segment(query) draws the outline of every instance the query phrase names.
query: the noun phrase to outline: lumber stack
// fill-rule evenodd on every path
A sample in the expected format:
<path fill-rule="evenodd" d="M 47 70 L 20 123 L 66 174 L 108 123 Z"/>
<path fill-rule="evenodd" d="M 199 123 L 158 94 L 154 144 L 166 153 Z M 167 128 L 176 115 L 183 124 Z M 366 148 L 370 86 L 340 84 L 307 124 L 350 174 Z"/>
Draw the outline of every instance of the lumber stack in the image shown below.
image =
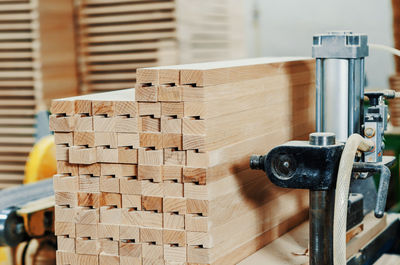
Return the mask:
<path fill-rule="evenodd" d="M 306 191 L 281 189 L 270 183 L 262 172 L 249 171 L 249 156 L 254 153 L 264 153 L 289 139 L 306 137 L 314 128 L 314 64 L 312 60 L 300 58 L 262 58 L 249 60 L 138 69 L 138 84 L 135 89 L 124 90 L 53 101 L 50 125 L 55 134 L 57 148 L 58 174 L 53 178 L 56 192 L 55 227 L 58 240 L 57 264 L 234 264 L 306 219 L 308 199 Z"/>
<path fill-rule="evenodd" d="M 0 73 L 1 77 L 0 82 L 1 103 L 0 118 L 0 153 L 0 189 L 20 183 L 23 177 L 24 165 L 27 155 L 31 148 L 34 142 L 34 120 L 35 100 L 34 79 L 35 75 L 34 66 L 34 37 L 35 33 L 32 22 L 34 14 L 33 4 L 26 2 L 0 2 L 0 9 L 6 11 L 0 13 L 1 26 L 0 37 Z"/>
<path fill-rule="evenodd" d="M 76 73 L 75 73 L 73 33 L 72 29 L 73 13 L 72 0 L 53 1 L 49 0 L 13 0 L 13 1 L 0 1 L 0 137 L 0 189 L 21 183 L 24 176 L 24 167 L 29 153 L 35 141 L 35 112 L 55 95 L 62 96 L 70 96 L 77 92 Z"/>
<path fill-rule="evenodd" d="M 400 126 L 400 99 L 396 98 L 395 99 L 391 99 L 389 102 L 390 120 L 391 124 L 396 127 Z M 398 74 L 390 76 L 389 80 L 390 88 L 391 89 L 397 92 L 400 92 L 400 74 Z"/>
<path fill-rule="evenodd" d="M 95 92 L 120 89 L 133 87 L 136 82 L 136 69 L 142 67 L 173 64 L 177 61 L 175 10 L 175 4 L 173 0 L 144 1 L 130 0 L 121 1 L 105 0 L 77 0 L 77 8 L 80 64 L 81 84 L 83 93 Z"/>
<path fill-rule="evenodd" d="M 175 0 L 176 4 L 177 34 L 177 38 L 179 45 L 179 63 L 184 64 L 204 62 L 209 62 L 248 58 L 248 51 L 246 35 L 246 11 L 247 5 L 245 0 L 223 0 L 219 1 L 205 0 Z"/>
<path fill-rule="evenodd" d="M 219 1 L 207 0 L 176 0 L 177 29 L 179 45 L 179 63 L 193 63 L 246 58 L 245 31 L 245 1 L 241 0 L 223 0 Z"/>
<path fill-rule="evenodd" d="M 400 1 L 398 0 L 392 0 L 393 20 L 393 30 L 394 46 L 396 49 L 400 49 Z M 394 55 L 395 67 L 396 73 L 400 73 L 400 61 L 398 57 Z"/>
<path fill-rule="evenodd" d="M 393 18 L 393 27 L 394 47 L 398 49 L 400 48 L 400 0 L 392 0 Z M 400 126 L 400 99 L 393 99 L 388 102 L 391 118 L 391 122 L 393 126 Z M 400 59 L 396 56 L 394 56 L 395 66 L 396 73 L 389 78 L 390 89 L 397 91 L 395 92 L 400 92 Z"/>
<path fill-rule="evenodd" d="M 81 89 L 83 93 L 97 92 L 128 88 L 133 87 L 137 82 L 136 68 L 158 66 L 180 63 L 189 63 L 233 59 L 245 57 L 244 18 L 243 7 L 245 3 L 241 0 L 207 1 L 207 4 L 202 0 L 159 0 L 149 1 L 127 0 L 120 1 L 104 0 L 75 0 L 77 4 L 77 15 L 78 21 L 77 34 L 79 38 L 79 65 L 81 81 Z"/>

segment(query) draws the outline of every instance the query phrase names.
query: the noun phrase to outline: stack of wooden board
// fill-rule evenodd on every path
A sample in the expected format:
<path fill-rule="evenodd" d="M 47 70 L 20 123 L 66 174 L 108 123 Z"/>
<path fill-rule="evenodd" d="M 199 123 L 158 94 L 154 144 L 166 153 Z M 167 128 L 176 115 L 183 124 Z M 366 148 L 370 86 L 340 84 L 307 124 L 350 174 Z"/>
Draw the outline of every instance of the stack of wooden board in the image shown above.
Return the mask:
<path fill-rule="evenodd" d="M 391 99 L 389 102 L 390 120 L 391 124 L 396 127 L 400 126 L 400 99 L 398 98 L 394 98 L 396 99 Z M 393 91 L 400 92 L 400 74 L 395 74 L 397 75 L 392 75 L 389 79 L 390 87 Z"/>
<path fill-rule="evenodd" d="M 136 81 L 136 69 L 141 67 L 174 64 L 177 60 L 175 10 L 175 4 L 173 0 L 144 1 L 132 0 L 117 1 L 109 0 L 77 0 L 80 69 L 81 75 L 82 89 L 83 93 L 120 89 L 133 87 Z"/>
<path fill-rule="evenodd" d="M 394 46 L 396 49 L 400 49 L 400 1 L 398 0 L 392 0 L 393 20 L 393 32 Z M 395 65 L 395 69 L 398 74 L 400 71 L 400 60 L 398 56 L 394 56 Z"/>
<path fill-rule="evenodd" d="M 395 48 L 400 49 L 400 0 L 392 0 L 393 20 L 393 33 Z M 391 122 L 393 126 L 400 126 L 400 99 L 393 99 L 389 101 L 389 106 L 391 118 Z M 390 88 L 396 91 L 396 92 L 400 92 L 400 59 L 398 56 L 394 56 L 396 73 L 389 78 Z"/>
<path fill-rule="evenodd" d="M 308 200 L 307 191 L 279 189 L 268 181 L 264 172 L 249 170 L 249 156 L 254 153 L 263 154 L 275 146 L 293 138 L 306 137 L 314 128 L 314 64 L 312 60 L 300 58 L 262 58 L 249 60 L 138 69 L 138 83 L 137 88 L 53 101 L 50 125 L 55 134 L 57 148 L 58 174 L 53 178 L 56 195 L 55 224 L 58 241 L 57 264 L 234 264 L 306 219 Z"/>
<path fill-rule="evenodd" d="M 106 91 L 133 87 L 136 82 L 136 68 L 145 67 L 204 61 L 235 59 L 245 57 L 244 16 L 243 8 L 244 2 L 236 0 L 213 1 L 185 0 L 180 1 L 168 0 L 147 0 L 143 1 L 133 0 L 75 0 L 77 4 L 77 9 L 79 45 L 79 65 L 81 81 L 81 88 L 83 93 Z"/>
<path fill-rule="evenodd" d="M 218 1 L 208 0 L 176 0 L 177 20 L 177 36 L 179 43 L 179 63 L 192 63 L 233 59 L 246 58 L 245 31 L 245 1 L 241 0 L 222 0 Z"/>
<path fill-rule="evenodd" d="M 44 103 L 57 96 L 71 96 L 77 92 L 75 57 L 73 38 L 73 9 L 72 0 L 53 1 L 49 0 L 12 0 L 0 2 L 0 189 L 21 183 L 24 176 L 24 166 L 28 155 L 35 141 L 35 113 Z"/>

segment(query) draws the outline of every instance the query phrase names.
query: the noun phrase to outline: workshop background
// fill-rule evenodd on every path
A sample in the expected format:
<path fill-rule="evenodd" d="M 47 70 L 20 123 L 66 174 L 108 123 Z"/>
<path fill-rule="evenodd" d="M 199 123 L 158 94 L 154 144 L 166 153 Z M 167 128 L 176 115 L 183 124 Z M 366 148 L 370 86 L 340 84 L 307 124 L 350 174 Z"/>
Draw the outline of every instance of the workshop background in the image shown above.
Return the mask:
<path fill-rule="evenodd" d="M 334 29 L 350 29 L 355 32 L 366 33 L 370 42 L 394 47 L 393 10 L 391 1 L 380 1 L 344 0 L 328 1 L 310 0 L 306 1 L 290 0 L 178 0 L 152 1 L 164 6 L 157 11 L 147 12 L 152 8 L 143 6 L 143 14 L 138 11 L 137 28 L 128 23 L 132 18 L 129 9 L 112 11 L 109 15 L 97 16 L 91 7 L 101 3 L 113 2 L 101 0 L 0 0 L 0 189 L 14 187 L 24 183 L 32 183 L 56 174 L 54 140 L 48 127 L 49 107 L 52 99 L 134 87 L 136 68 L 154 66 L 270 56 L 311 56 L 312 35 Z M 382 51 L 370 50 L 370 55 L 366 60 L 367 87 L 387 90 L 390 86 L 389 79 L 395 72 L 394 56 Z M 3 248 L 0 252 L 0 265 L 10 264 L 9 256 L 26 255 L 25 251 Z M 45 246 L 43 260 L 34 264 L 54 264 L 54 248 Z M 122 42 L 137 38 L 136 33 L 150 36 L 151 41 L 128 46 Z M 108 23 L 126 23 L 126 32 L 116 32 Z M 398 147 L 393 139 L 390 152 L 398 155 Z M 396 196 L 392 197 L 392 205 L 396 204 Z M 114 41 L 117 45 L 107 45 Z"/>
<path fill-rule="evenodd" d="M 317 0 L 302 1 L 290 0 L 279 1 L 267 0 L 246 1 L 247 44 L 249 56 L 311 56 L 310 37 L 317 32 L 324 32 L 334 29 L 350 29 L 355 32 L 362 32 L 368 34 L 369 42 L 393 46 L 392 8 L 391 1 L 370 1 L 367 5 L 361 0 L 349 1 L 343 0 L 322 2 Z M 386 88 L 388 84 L 388 78 L 394 71 L 394 59 L 390 54 L 382 51 L 370 50 L 370 56 L 366 58 L 368 86 Z"/>

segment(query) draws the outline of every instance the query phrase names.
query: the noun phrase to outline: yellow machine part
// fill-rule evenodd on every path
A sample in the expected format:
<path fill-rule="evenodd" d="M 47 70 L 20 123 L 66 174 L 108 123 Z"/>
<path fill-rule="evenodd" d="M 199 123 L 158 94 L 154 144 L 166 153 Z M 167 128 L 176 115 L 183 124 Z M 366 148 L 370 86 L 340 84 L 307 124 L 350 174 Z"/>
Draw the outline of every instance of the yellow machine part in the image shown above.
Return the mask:
<path fill-rule="evenodd" d="M 8 247 L 0 247 L 0 265 L 11 265 L 10 257 L 12 256 L 11 251 L 12 250 Z"/>
<path fill-rule="evenodd" d="M 50 178 L 57 172 L 56 153 L 55 147 L 54 136 L 50 135 L 45 137 L 44 137 L 35 144 L 29 155 L 28 160 L 25 166 L 24 184 L 33 183 L 43 179 Z M 11 248 L 7 247 L 0 247 L 0 265 L 12 265 L 13 255 Z M 24 249 L 27 242 L 22 242 L 16 250 L 15 256 L 16 256 L 15 264 L 23 264 L 22 261 L 24 253 Z M 21 215 L 24 219 L 25 226 L 26 224 L 27 226 L 29 214 L 23 214 Z M 29 225 L 35 227 L 35 221 Z M 55 254 L 55 250 L 52 250 L 51 254 Z M 51 264 L 49 263 L 39 263 L 42 264 Z M 55 260 L 55 256 L 54 258 L 48 260 Z"/>
<path fill-rule="evenodd" d="M 57 166 L 55 152 L 56 154 L 55 148 L 54 135 L 50 135 L 45 137 L 44 137 L 36 143 L 29 155 L 28 160 L 25 167 L 25 171 L 24 184 L 32 183 L 43 179 L 50 178 L 57 172 Z"/>

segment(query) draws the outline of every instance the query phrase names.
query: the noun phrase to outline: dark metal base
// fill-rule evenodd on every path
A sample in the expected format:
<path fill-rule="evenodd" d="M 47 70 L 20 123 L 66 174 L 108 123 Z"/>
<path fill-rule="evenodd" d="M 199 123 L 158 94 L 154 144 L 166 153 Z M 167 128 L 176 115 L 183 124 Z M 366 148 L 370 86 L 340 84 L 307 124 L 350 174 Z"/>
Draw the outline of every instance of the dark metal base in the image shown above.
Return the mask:
<path fill-rule="evenodd" d="M 28 203 L 34 201 L 54 195 L 53 184 L 53 179 L 47 179 L 31 184 L 23 185 L 13 188 L 7 189 L 0 191 L 0 246 L 15 246 L 26 239 L 28 236 L 25 230 L 23 218 L 17 214 L 17 210 Z"/>
<path fill-rule="evenodd" d="M 364 217 L 363 207 L 364 203 L 364 199 L 365 199 L 363 195 L 358 193 L 351 193 L 349 196 L 348 204 L 347 225 L 346 229 L 349 230 L 362 222 Z"/>

